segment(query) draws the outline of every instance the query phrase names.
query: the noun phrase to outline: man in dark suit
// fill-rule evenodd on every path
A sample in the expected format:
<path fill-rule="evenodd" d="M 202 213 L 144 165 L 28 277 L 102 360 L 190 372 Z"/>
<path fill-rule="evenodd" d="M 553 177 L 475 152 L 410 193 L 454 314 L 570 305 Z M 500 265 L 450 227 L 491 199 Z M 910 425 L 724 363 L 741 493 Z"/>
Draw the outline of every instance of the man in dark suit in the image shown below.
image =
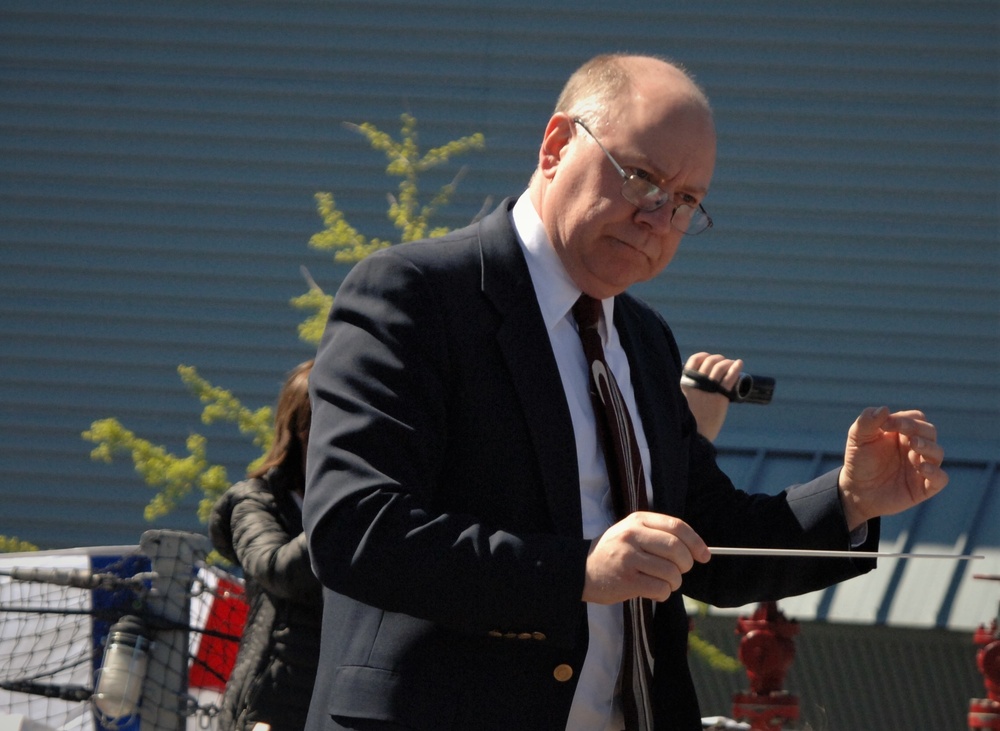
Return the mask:
<path fill-rule="evenodd" d="M 907 509 L 946 485 L 934 427 L 917 411 L 866 410 L 850 428 L 844 468 L 774 496 L 741 494 L 717 467 L 712 446 L 699 435 L 679 386 L 681 361 L 673 336 L 661 316 L 625 291 L 664 270 L 682 238 L 711 224 L 703 205 L 715 162 L 715 134 L 708 102 L 686 72 L 658 58 L 616 56 L 593 59 L 571 77 L 542 136 L 538 167 L 524 196 L 508 200 L 477 224 L 435 240 L 392 247 L 357 264 L 340 288 L 311 378 L 313 411 L 304 517 L 314 569 L 326 588 L 321 658 L 308 729 L 623 730 L 622 602 L 641 596 L 657 602 L 648 637 L 652 657 L 651 718 L 640 727 L 688 731 L 700 728 L 700 714 L 686 659 L 687 620 L 680 592 L 716 605 L 737 605 L 814 590 L 874 568 L 863 552 L 878 547 L 878 516 Z M 633 423 L 649 508 L 616 517 L 588 388 L 588 367 L 570 310 L 582 292 L 600 301 L 603 350 Z M 857 549 L 857 559 L 711 557 L 708 545 Z"/>

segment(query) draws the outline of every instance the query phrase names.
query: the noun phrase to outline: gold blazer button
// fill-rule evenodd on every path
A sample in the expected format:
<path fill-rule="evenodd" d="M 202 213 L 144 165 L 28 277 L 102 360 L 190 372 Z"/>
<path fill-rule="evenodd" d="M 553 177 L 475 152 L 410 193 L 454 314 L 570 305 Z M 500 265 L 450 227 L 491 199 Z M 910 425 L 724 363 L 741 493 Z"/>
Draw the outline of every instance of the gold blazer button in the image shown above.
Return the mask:
<path fill-rule="evenodd" d="M 567 664 L 561 664 L 556 666 L 553 672 L 553 675 L 556 680 L 560 682 L 565 682 L 571 679 L 573 675 L 573 670 L 571 666 Z"/>

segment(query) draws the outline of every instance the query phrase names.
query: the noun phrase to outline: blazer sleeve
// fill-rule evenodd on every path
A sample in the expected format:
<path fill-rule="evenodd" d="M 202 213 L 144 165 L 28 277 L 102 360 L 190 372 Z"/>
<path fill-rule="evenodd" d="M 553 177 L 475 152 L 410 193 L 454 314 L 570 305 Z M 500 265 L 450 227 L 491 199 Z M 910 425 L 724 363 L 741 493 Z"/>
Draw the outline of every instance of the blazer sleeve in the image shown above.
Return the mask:
<path fill-rule="evenodd" d="M 448 459 L 463 435 L 454 433 L 452 410 L 476 408 L 476 394 L 456 392 L 453 353 L 464 344 L 443 315 L 461 310 L 454 272 L 444 275 L 425 271 L 434 267 L 390 248 L 358 262 L 339 289 L 310 379 L 313 413 L 308 459 L 304 520 L 314 570 L 326 587 L 369 605 L 431 621 L 461 632 L 480 634 L 498 629 L 544 633 L 550 640 L 572 643 L 578 630 L 587 542 L 544 532 L 530 533 L 496 527 L 473 493 L 449 504 L 443 497 L 463 494 L 463 475 L 450 469 Z M 479 289 L 471 285 L 462 290 L 471 307 Z M 482 484 L 482 475 L 466 475 L 469 483 Z M 496 485 L 505 494 L 518 486 Z M 513 460 L 535 458 L 513 454 Z"/>
<path fill-rule="evenodd" d="M 850 540 L 839 497 L 838 468 L 804 484 L 793 485 L 775 494 L 749 494 L 731 487 L 720 489 L 724 483 L 693 481 L 688 498 L 688 519 L 709 545 L 842 550 L 850 549 Z M 738 606 L 746 603 L 773 600 L 818 590 L 874 569 L 877 561 L 865 556 L 865 552 L 877 550 L 879 538 L 879 521 L 870 521 L 866 542 L 856 548 L 857 558 L 842 559 L 787 557 L 745 557 L 715 556 L 706 564 L 697 566 L 685 577 L 684 590 L 688 595 L 716 606 Z"/>

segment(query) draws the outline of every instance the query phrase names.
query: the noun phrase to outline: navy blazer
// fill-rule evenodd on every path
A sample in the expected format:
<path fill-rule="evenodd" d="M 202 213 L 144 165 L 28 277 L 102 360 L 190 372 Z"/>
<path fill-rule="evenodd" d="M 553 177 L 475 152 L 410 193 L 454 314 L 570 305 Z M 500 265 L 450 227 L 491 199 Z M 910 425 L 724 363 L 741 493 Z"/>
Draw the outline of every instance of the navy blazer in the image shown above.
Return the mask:
<path fill-rule="evenodd" d="M 579 483 L 572 424 L 560 376 L 519 243 L 510 222 L 511 198 L 478 223 L 441 238 L 390 247 L 355 265 L 338 292 L 310 380 L 313 406 L 304 519 L 314 569 L 326 588 L 320 664 L 308 729 L 563 730 L 587 648 L 587 617 L 582 595 L 588 542 L 582 537 Z M 681 361 L 676 342 L 661 315 L 627 293 L 615 298 L 615 323 L 631 366 L 637 405 L 650 449 L 654 509 L 683 518 L 710 544 L 845 548 L 849 540 L 836 486 L 837 472 L 773 496 L 738 492 L 716 465 L 713 446 L 700 437 L 679 386 Z M 685 575 L 683 593 L 712 604 L 733 606 L 811 591 L 871 569 L 875 561 L 717 558 Z M 657 730 L 700 730 L 700 712 L 687 664 L 687 619 L 680 594 L 657 606 L 654 624 L 654 712 Z M 864 550 L 877 547 L 879 526 L 873 521 Z"/>

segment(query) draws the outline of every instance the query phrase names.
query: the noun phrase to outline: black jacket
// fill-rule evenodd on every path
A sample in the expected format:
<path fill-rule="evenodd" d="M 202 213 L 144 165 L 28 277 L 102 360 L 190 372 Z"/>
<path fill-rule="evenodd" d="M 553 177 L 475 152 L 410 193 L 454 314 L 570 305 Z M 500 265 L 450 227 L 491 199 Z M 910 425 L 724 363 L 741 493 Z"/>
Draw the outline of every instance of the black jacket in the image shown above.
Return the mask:
<path fill-rule="evenodd" d="M 507 202 L 475 225 L 431 241 L 393 246 L 357 263 L 339 289 L 310 380 L 313 410 L 304 519 L 315 569 L 326 587 L 320 663 L 308 731 L 405 728 L 423 731 L 548 731 L 564 729 L 589 643 L 586 604 L 581 601 L 589 542 L 583 539 L 575 439 L 566 395 L 525 261 L 509 219 Z M 685 519 L 708 544 L 847 549 L 850 539 L 837 492 L 837 472 L 774 496 L 738 492 L 716 464 L 712 448 L 698 433 L 680 388 L 681 360 L 673 335 L 657 312 L 625 293 L 615 299 L 614 322 L 629 360 L 637 406 L 650 449 L 653 510 Z M 875 560 L 716 558 L 685 573 L 683 591 L 704 602 L 731 606 L 811 591 L 872 568 Z M 679 592 L 657 606 L 652 638 L 656 660 L 653 691 L 657 731 L 700 730 L 700 712 L 687 664 L 688 619 Z M 871 521 L 866 549 L 878 546 L 878 521 Z"/>
<path fill-rule="evenodd" d="M 236 663 L 226 687 L 218 728 L 222 731 L 250 731 L 258 721 L 268 723 L 273 731 L 301 731 L 304 727 L 317 667 L 322 609 L 321 588 L 310 567 L 305 537 L 302 531 L 301 512 L 279 467 L 262 477 L 234 484 L 215 504 L 208 524 L 213 546 L 226 558 L 242 566 L 245 578 L 249 610 Z"/>

